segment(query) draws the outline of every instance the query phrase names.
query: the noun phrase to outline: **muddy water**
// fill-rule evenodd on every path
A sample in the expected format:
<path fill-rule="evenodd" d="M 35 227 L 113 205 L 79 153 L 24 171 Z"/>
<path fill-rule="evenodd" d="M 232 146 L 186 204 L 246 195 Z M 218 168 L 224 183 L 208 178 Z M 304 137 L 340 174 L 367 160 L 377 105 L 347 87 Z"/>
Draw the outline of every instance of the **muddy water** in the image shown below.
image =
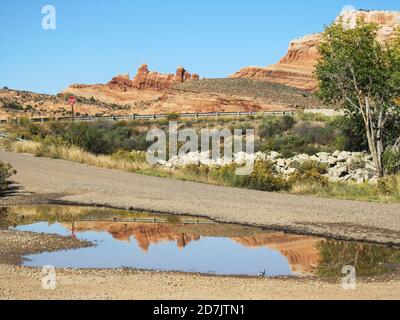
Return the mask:
<path fill-rule="evenodd" d="M 194 272 L 235 275 L 297 276 L 311 274 L 336 277 L 341 276 L 342 267 L 346 265 L 355 265 L 358 275 L 378 275 L 398 270 L 400 265 L 400 250 L 381 246 L 357 243 L 335 241 L 314 237 L 265 231 L 261 229 L 228 224 L 217 224 L 210 220 L 114 210 L 71 206 L 38 206 L 34 207 L 12 207 L 2 210 L 0 225 L 16 230 L 48 233 L 88 240 L 96 243 L 94 247 L 29 255 L 24 262 L 24 266 L 37 266 L 52 265 L 56 267 L 85 268 L 114 268 L 127 267 L 156 270 Z"/>

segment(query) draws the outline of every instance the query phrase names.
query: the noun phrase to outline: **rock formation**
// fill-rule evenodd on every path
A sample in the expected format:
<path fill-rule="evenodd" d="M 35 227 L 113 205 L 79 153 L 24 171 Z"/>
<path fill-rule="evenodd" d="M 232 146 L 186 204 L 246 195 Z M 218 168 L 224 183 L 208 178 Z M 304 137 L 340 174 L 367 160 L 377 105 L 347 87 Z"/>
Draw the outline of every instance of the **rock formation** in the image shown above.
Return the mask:
<path fill-rule="evenodd" d="M 314 91 L 317 86 L 317 82 L 313 75 L 314 66 L 318 58 L 318 52 L 317 47 L 321 39 L 321 34 L 311 34 L 295 40 L 291 41 L 287 54 L 276 64 L 266 67 L 246 67 L 240 70 L 231 76 L 233 78 L 247 78 L 257 80 L 275 82 L 284 84 L 306 90 Z M 375 23 L 379 25 L 378 40 L 384 41 L 393 36 L 397 27 L 400 27 L 400 11 L 348 11 L 341 14 L 335 21 L 337 23 L 341 21 L 349 28 L 354 27 L 358 18 L 363 18 L 366 23 Z"/>
<path fill-rule="evenodd" d="M 138 245 L 144 252 L 148 252 L 151 246 L 164 242 L 176 242 L 177 248 L 184 249 L 191 242 L 200 240 L 204 231 L 207 237 L 207 231 L 208 225 L 204 230 L 200 229 L 196 232 L 182 232 L 177 225 L 145 223 L 124 223 L 101 221 L 75 221 L 74 226 L 74 231 L 79 232 L 92 231 L 109 233 L 115 239 L 121 241 L 130 241 L 134 239 L 137 241 Z M 290 235 L 282 233 L 256 232 L 255 234 L 229 237 L 234 241 L 249 248 L 255 248 L 266 247 L 266 248 L 279 251 L 282 255 L 286 256 L 293 272 L 302 274 L 306 273 L 308 274 L 313 272 L 318 264 L 320 256 L 317 245 L 321 240 L 320 238 L 297 235 Z M 63 224 L 71 230 L 73 226 L 69 223 Z M 223 236 L 214 234 L 211 236 Z M 200 227 L 198 225 L 193 227 Z"/>
<path fill-rule="evenodd" d="M 234 237 L 233 240 L 247 247 L 252 248 L 266 247 L 278 251 L 287 258 L 292 271 L 299 274 L 310 274 L 314 272 L 320 260 L 320 254 L 316 244 L 322 240 L 315 237 L 290 235 L 275 233 L 263 233 L 250 237 Z"/>
<path fill-rule="evenodd" d="M 175 84 L 193 80 L 199 80 L 199 74 L 191 74 L 182 67 L 178 67 L 175 74 L 163 74 L 153 71 L 149 71 L 147 64 L 142 64 L 139 68 L 135 77 L 131 80 L 128 75 L 119 75 L 113 78 L 108 84 L 111 88 L 118 89 L 126 90 L 130 88 L 143 89 L 159 90 L 163 90 L 167 89 L 171 87 Z"/>

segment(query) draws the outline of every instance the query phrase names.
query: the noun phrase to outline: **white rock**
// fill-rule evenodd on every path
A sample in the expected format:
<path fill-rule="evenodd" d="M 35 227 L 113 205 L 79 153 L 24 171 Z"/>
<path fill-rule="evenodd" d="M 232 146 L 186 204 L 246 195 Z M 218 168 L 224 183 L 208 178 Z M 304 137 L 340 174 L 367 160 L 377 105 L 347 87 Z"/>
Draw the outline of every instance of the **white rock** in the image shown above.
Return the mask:
<path fill-rule="evenodd" d="M 342 151 L 336 150 L 332 155 L 332 156 L 337 158 L 341 152 Z"/>
<path fill-rule="evenodd" d="M 279 167 L 285 167 L 286 161 L 286 159 L 277 159 L 276 165 Z"/>
<path fill-rule="evenodd" d="M 340 177 L 344 175 L 344 174 L 348 172 L 348 168 L 347 165 L 340 164 L 333 167 L 328 170 L 329 175 L 335 177 Z"/>
<path fill-rule="evenodd" d="M 327 160 L 327 163 L 332 166 L 333 165 L 337 164 L 338 161 L 336 157 L 330 156 L 329 156 Z"/>
<path fill-rule="evenodd" d="M 351 153 L 346 151 L 342 151 L 337 157 L 338 161 L 346 161 L 347 159 L 351 154 Z"/>
<path fill-rule="evenodd" d="M 282 156 L 280 155 L 282 154 L 277 153 L 279 152 L 271 151 L 267 156 L 268 159 L 274 160 Z"/>
<path fill-rule="evenodd" d="M 290 175 L 298 171 L 296 170 L 298 169 L 293 168 L 289 168 L 287 169 L 282 171 L 282 173 L 286 175 Z"/>
<path fill-rule="evenodd" d="M 295 159 L 296 157 L 296 161 L 300 162 L 300 163 L 309 161 L 310 160 L 310 156 L 307 154 L 300 154 L 294 157 Z"/>
<path fill-rule="evenodd" d="M 325 152 L 320 152 L 315 155 L 323 161 L 326 161 L 331 155 L 329 153 Z"/>

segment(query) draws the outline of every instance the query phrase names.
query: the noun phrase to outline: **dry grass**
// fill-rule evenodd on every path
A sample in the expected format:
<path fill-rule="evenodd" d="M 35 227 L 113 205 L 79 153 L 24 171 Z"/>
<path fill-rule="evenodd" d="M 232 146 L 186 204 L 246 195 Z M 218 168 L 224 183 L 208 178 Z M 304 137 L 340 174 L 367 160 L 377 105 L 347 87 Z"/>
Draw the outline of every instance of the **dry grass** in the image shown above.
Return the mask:
<path fill-rule="evenodd" d="M 381 185 L 373 185 L 366 183 L 358 184 L 354 182 L 330 182 L 324 185 L 316 183 L 309 183 L 305 182 L 301 183 L 297 183 L 292 186 L 291 193 L 306 195 L 310 195 L 328 198 L 335 198 L 340 199 L 364 201 L 388 203 L 400 203 L 400 175 L 397 175 L 390 177 L 394 183 L 388 188 L 386 188 Z"/>
<path fill-rule="evenodd" d="M 187 170 L 173 170 L 165 168 L 154 167 L 145 162 L 138 162 L 128 161 L 123 159 L 105 155 L 95 155 L 75 146 L 53 145 L 44 145 L 43 143 L 30 141 L 25 142 L 5 140 L 0 141 L 7 150 L 22 153 L 29 153 L 39 157 L 48 157 L 56 159 L 62 159 L 75 162 L 84 163 L 93 166 L 104 168 L 121 170 L 129 172 L 135 172 L 140 174 L 177 179 L 217 185 L 234 186 L 231 182 L 214 175 L 194 173 Z M 337 182 L 330 182 L 326 184 L 322 184 L 314 182 L 300 182 L 293 184 L 290 193 L 316 196 L 321 197 L 376 202 L 400 203 L 400 175 L 390 177 L 390 183 L 383 183 L 379 185 L 371 185 L 367 183 L 362 184 Z"/>
<path fill-rule="evenodd" d="M 111 156 L 103 155 L 94 155 L 76 146 L 54 145 L 45 145 L 39 142 L 30 141 L 24 142 L 19 141 L 15 142 L 8 141 L 10 142 L 3 143 L 7 150 L 22 153 L 29 153 L 39 157 L 47 157 L 57 159 L 62 159 L 75 162 L 88 164 L 88 165 L 105 168 L 134 172 L 140 170 L 148 169 L 151 167 L 146 163 L 139 163 L 113 159 Z"/>

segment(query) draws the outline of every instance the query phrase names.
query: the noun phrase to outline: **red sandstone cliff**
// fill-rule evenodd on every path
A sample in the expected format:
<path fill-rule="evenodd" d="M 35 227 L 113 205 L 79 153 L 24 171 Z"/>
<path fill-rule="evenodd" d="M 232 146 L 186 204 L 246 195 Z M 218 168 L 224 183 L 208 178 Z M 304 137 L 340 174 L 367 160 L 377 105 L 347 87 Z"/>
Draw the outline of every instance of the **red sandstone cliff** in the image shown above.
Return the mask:
<path fill-rule="evenodd" d="M 264 81 L 268 81 L 280 83 L 303 89 L 312 91 L 316 89 L 317 82 L 313 75 L 314 66 L 318 58 L 318 52 L 317 47 L 321 39 L 321 34 L 313 34 L 291 41 L 287 54 L 276 64 L 266 67 L 246 67 L 231 75 L 232 78 L 245 78 Z M 379 25 L 378 38 L 381 41 L 385 41 L 393 35 L 397 27 L 400 27 L 400 11 L 349 11 L 341 14 L 334 22 L 342 21 L 347 27 L 354 27 L 358 18 L 363 18 L 366 23 L 375 23 Z"/>
<path fill-rule="evenodd" d="M 199 74 L 191 74 L 182 67 L 178 67 L 175 74 L 163 74 L 153 71 L 149 71 L 147 64 L 143 64 L 139 68 L 135 77 L 131 80 L 128 75 L 120 75 L 113 78 L 108 84 L 111 88 L 115 88 L 125 90 L 130 88 L 143 89 L 162 90 L 167 89 L 171 87 L 175 84 L 193 80 L 199 80 Z"/>

